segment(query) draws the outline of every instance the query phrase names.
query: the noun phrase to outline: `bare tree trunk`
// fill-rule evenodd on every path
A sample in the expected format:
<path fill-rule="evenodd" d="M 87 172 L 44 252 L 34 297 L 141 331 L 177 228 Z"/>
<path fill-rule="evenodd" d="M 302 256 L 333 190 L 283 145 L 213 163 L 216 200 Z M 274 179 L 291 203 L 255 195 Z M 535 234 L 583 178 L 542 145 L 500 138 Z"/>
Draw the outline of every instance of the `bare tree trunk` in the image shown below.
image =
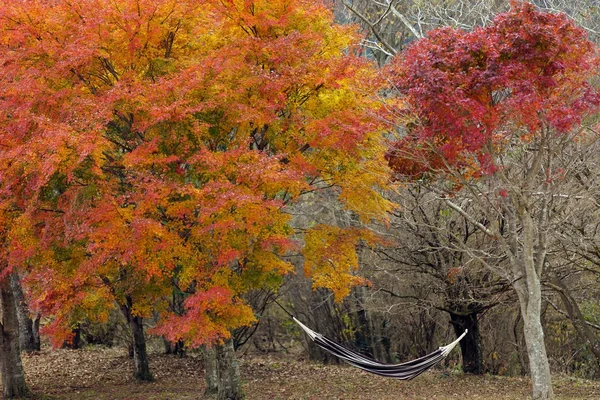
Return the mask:
<path fill-rule="evenodd" d="M 540 306 L 535 304 L 522 304 L 522 308 L 528 309 L 527 313 L 524 317 L 524 334 L 529 361 L 529 367 L 531 375 L 533 388 L 533 400 L 544 400 L 554 398 L 552 386 L 550 370 L 544 342 L 544 335 L 540 319 Z"/>
<path fill-rule="evenodd" d="M 204 396 L 207 397 L 215 395 L 218 393 L 218 379 L 217 356 L 216 347 L 214 346 L 210 347 L 206 346 L 203 349 L 205 372 L 205 378 L 206 388 L 204 392 Z"/>
<path fill-rule="evenodd" d="M 521 257 L 512 259 L 512 266 L 516 280 L 512 283 L 518 296 L 523 322 L 524 335 L 529 361 L 529 366 L 533 389 L 533 400 L 544 400 L 554 398 L 550 369 L 545 345 L 544 336 L 541 320 L 542 313 L 541 278 L 546 255 L 546 245 L 544 215 L 547 211 L 546 206 L 542 212 L 542 221 L 538 223 L 536 232 L 533 219 L 525 204 L 518 204 L 517 208 L 522 227 L 522 244 Z"/>
<path fill-rule="evenodd" d="M 523 331 L 520 326 L 522 319 L 521 315 L 519 310 L 513 326 L 514 343 L 515 343 L 520 371 L 520 375 L 524 376 L 528 374 L 528 364 L 526 361 L 526 356 L 523 351 L 523 347 L 520 333 Z"/>
<path fill-rule="evenodd" d="M 239 363 L 236 358 L 232 340 L 228 339 L 224 344 L 216 346 L 218 379 L 218 400 L 240 400 L 244 398 L 241 386 Z"/>
<path fill-rule="evenodd" d="M 11 277 L 3 280 L 0 284 L 0 299 L 2 311 L 2 320 L 0 326 L 1 339 L 0 342 L 0 369 L 2 377 L 3 395 L 3 399 L 10 399 L 28 396 L 29 392 L 25 380 L 25 376 L 21 360 L 19 340 L 19 326 L 17 314 L 17 309 L 14 294 L 10 282 Z"/>
<path fill-rule="evenodd" d="M 461 340 L 460 345 L 462 357 L 462 364 L 463 372 L 474 374 L 483 374 L 483 365 L 481 344 L 481 340 L 478 323 L 478 313 L 473 313 L 465 315 L 450 313 L 451 321 L 457 337 L 461 335 L 468 328 L 468 334 Z"/>
<path fill-rule="evenodd" d="M 37 333 L 35 330 L 34 320 L 31 318 L 28 305 L 25 298 L 20 282 L 20 280 L 17 274 L 12 274 L 10 280 L 11 287 L 14 293 L 17 310 L 17 315 L 19 323 L 20 343 L 21 350 L 27 352 L 40 351 L 39 330 Z"/>
<path fill-rule="evenodd" d="M 541 322 L 541 283 L 534 257 L 533 226 L 529 214 L 523 213 L 523 265 L 521 269 L 522 278 L 512 283 L 518 295 L 523 321 L 524 335 L 529 361 L 529 366 L 532 382 L 534 400 L 544 400 L 554 398 L 550 369 L 545 346 L 543 329 Z"/>
<path fill-rule="evenodd" d="M 354 292 L 357 299 L 357 306 L 358 310 L 354 314 L 356 321 L 356 328 L 354 338 L 354 345 L 357 350 L 364 353 L 369 354 L 375 359 L 382 362 L 391 362 L 392 360 L 390 349 L 391 344 L 389 338 L 385 336 L 383 331 L 384 319 L 374 314 L 369 310 L 364 307 L 367 292 L 365 287 L 354 288 Z"/>
<path fill-rule="evenodd" d="M 131 311 L 133 303 L 131 297 L 127 296 L 127 305 L 121 305 L 121 310 L 126 318 L 132 333 L 133 347 L 134 376 L 137 380 L 144 381 L 152 381 L 153 377 L 150 371 L 143 326 L 143 317 L 132 315 Z"/>
<path fill-rule="evenodd" d="M 572 296 L 568 288 L 562 280 L 555 275 L 552 279 L 552 283 L 559 295 L 569 318 L 581 340 L 588 343 L 590 350 L 594 356 L 596 373 L 600 372 L 600 341 L 598 337 L 586 323 L 585 319 L 576 301 Z"/>

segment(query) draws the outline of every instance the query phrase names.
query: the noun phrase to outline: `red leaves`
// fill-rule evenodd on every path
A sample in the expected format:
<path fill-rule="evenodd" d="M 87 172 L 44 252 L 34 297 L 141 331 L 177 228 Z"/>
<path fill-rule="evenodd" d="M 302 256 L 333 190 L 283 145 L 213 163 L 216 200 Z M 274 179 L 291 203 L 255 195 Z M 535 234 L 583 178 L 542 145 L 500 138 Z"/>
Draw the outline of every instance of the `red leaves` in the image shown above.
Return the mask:
<path fill-rule="evenodd" d="M 484 173 L 494 173 L 492 151 L 502 151 L 503 135 L 512 132 L 517 127 L 525 127 L 532 136 L 543 127 L 550 127 L 560 133 L 570 131 L 581 121 L 582 116 L 598 107 L 597 91 L 591 89 L 587 81 L 596 71 L 598 61 L 594 45 L 586 39 L 586 34 L 564 15 L 539 12 L 532 4 L 515 2 L 510 12 L 499 15 L 489 27 L 479 28 L 470 33 L 450 28 L 435 29 L 428 37 L 413 44 L 402 57 L 397 57 L 386 71 L 399 90 L 406 95 L 414 113 L 419 117 L 419 123 L 410 132 L 411 140 L 403 139 L 388 155 L 389 164 L 398 172 L 415 176 L 426 170 L 440 168 L 441 156 L 448 167 L 473 168 Z M 411 149 L 416 149 L 417 158 L 407 156 Z"/>

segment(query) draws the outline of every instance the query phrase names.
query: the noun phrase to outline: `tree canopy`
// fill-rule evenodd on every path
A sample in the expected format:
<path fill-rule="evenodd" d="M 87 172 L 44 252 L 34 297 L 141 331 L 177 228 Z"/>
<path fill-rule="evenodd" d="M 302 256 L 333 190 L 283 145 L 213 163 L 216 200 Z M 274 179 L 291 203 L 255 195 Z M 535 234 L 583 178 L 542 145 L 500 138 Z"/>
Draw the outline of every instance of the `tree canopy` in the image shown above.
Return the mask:
<path fill-rule="evenodd" d="M 28 281 L 38 296 L 38 304 L 55 316 L 57 338 L 81 313 L 104 317 L 109 304 L 131 302 L 133 314 L 146 317 L 175 286 L 190 291 L 184 316 L 166 316 L 157 331 L 175 339 L 184 337 L 196 345 L 228 336 L 229 329 L 252 322 L 252 312 L 239 296 L 249 289 L 276 285 L 280 276 L 294 270 L 284 255 L 299 248 L 284 208 L 303 193 L 333 186 L 343 204 L 365 220 L 384 217 L 389 205 L 378 191 L 387 185 L 381 126 L 374 116 L 378 105 L 373 95 L 378 85 L 372 65 L 352 50 L 358 36 L 352 27 L 336 25 L 329 9 L 320 2 L 296 0 L 268 1 L 209 1 L 141 0 L 140 1 L 13 1 L 0 7 L 1 32 L 0 111 L 0 202 L 4 217 L 2 227 L 15 223 L 7 235 L 9 266 L 30 265 Z M 338 251 L 306 268 L 317 284 L 343 296 L 350 286 L 360 283 L 353 275 L 356 259 Z M 328 230 L 318 226 L 310 234 L 310 251 L 325 250 L 331 243 Z M 359 230 L 349 230 L 347 243 L 353 243 L 365 235 Z"/>

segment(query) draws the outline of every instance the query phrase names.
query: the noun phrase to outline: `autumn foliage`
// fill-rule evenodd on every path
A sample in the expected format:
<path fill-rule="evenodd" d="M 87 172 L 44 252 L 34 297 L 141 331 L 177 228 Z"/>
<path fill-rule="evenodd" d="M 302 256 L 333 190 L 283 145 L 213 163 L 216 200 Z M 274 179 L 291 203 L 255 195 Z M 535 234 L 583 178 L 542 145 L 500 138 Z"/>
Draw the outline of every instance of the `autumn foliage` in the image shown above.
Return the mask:
<path fill-rule="evenodd" d="M 358 36 L 353 28 L 336 25 L 329 9 L 319 1 L 297 0 L 120 0 L 20 1 L 4 2 L 0 7 L 0 204 L 11 266 L 30 266 L 27 282 L 37 297 L 37 305 L 56 317 L 52 330 L 61 341 L 71 325 L 86 314 L 105 319 L 107 307 L 132 298 L 134 315 L 147 316 L 153 310 L 163 311 L 163 324 L 155 331 L 173 338 L 185 338 L 197 345 L 228 336 L 230 329 L 250 323 L 255 318 L 240 296 L 250 289 L 277 285 L 280 276 L 294 269 L 282 256 L 298 248 L 285 206 L 297 200 L 302 193 L 327 185 L 335 185 L 341 201 L 365 220 L 383 217 L 388 206 L 377 190 L 387 185 L 382 154 L 381 128 L 372 113 L 378 104 L 369 96 L 377 89 L 372 66 L 352 51 Z M 343 294 L 350 285 L 361 283 L 349 273 L 353 265 L 344 262 L 317 284 Z M 189 292 L 185 316 L 167 316 L 165 303 L 174 285 Z M 310 234 L 312 253 L 329 244 L 329 233 L 321 238 L 319 228 Z M 348 230 L 346 243 L 353 244 L 363 233 Z"/>
<path fill-rule="evenodd" d="M 599 64 L 595 46 L 587 39 L 584 31 L 563 14 L 542 13 L 531 4 L 514 1 L 510 12 L 498 15 L 490 26 L 477 28 L 470 32 L 451 28 L 443 28 L 432 31 L 429 36 L 411 45 L 402 56 L 393 60 L 386 70 L 386 74 L 399 92 L 406 97 L 407 107 L 394 110 L 413 121 L 402 138 L 395 142 L 387 157 L 391 167 L 401 176 L 420 177 L 428 171 L 458 170 L 466 176 L 475 176 L 494 172 L 497 166 L 493 155 L 506 150 L 513 139 L 526 142 L 543 130 L 549 129 L 559 134 L 567 132 L 578 126 L 584 116 L 597 109 L 600 100 L 597 92 L 588 81 L 596 73 Z"/>

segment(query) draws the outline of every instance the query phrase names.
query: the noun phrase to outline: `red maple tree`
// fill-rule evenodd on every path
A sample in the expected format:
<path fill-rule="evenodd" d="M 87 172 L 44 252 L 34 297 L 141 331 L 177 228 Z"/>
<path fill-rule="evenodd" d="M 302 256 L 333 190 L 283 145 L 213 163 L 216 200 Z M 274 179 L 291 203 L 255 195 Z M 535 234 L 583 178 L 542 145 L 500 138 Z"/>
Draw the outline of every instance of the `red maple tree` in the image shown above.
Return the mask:
<path fill-rule="evenodd" d="M 497 245 L 492 249 L 460 248 L 511 283 L 519 298 L 532 377 L 534 399 L 544 399 L 553 397 L 550 373 L 541 324 L 541 279 L 551 256 L 548 252 L 554 218 L 560 215 L 560 208 L 554 206 L 564 158 L 561 153 L 566 144 L 597 132 L 585 129 L 584 120 L 597 113 L 600 99 L 597 89 L 590 82 L 600 66 L 596 47 L 566 15 L 539 12 L 533 5 L 514 1 L 510 12 L 498 15 L 490 26 L 475 29 L 471 32 L 448 28 L 432 31 L 427 38 L 417 41 L 391 63 L 386 71 L 396 90 L 405 97 L 406 105 L 393 110 L 409 120 L 398 140 L 393 143 L 386 157 L 398 180 L 411 181 L 417 179 L 438 194 L 448 206 L 486 234 Z M 482 217 L 468 214 L 459 204 L 466 200 Z"/>

